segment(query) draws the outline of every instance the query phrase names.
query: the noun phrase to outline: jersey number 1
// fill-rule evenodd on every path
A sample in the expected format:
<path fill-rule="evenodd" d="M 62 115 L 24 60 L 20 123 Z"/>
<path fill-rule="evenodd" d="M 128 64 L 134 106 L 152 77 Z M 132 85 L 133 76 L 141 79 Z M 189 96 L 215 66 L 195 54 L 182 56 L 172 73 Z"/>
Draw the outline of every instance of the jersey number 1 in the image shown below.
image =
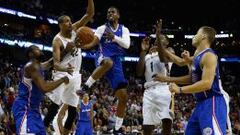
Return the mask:
<path fill-rule="evenodd" d="M 151 72 L 153 72 L 153 62 L 150 63 L 151 68 Z"/>

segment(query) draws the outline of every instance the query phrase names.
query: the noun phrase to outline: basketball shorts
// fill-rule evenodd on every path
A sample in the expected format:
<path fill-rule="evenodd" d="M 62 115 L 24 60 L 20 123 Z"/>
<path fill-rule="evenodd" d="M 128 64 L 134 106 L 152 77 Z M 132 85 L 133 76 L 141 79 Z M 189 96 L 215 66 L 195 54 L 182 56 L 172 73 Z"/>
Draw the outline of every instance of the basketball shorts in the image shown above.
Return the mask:
<path fill-rule="evenodd" d="M 171 93 L 169 90 L 169 86 L 167 85 L 158 84 L 145 89 L 143 99 L 143 107 L 142 111 L 143 115 L 143 125 L 157 125 L 161 124 L 162 119 L 171 119 L 172 121 L 171 113 L 172 113 L 170 108 L 171 100 Z"/>
<path fill-rule="evenodd" d="M 26 109 L 16 102 L 15 102 L 12 108 L 13 116 L 14 116 L 14 120 L 16 125 L 16 129 L 17 135 L 46 135 L 45 127 L 43 121 L 39 112 L 37 108 L 33 110 L 27 109 Z"/>
<path fill-rule="evenodd" d="M 97 66 L 99 66 L 104 59 L 111 59 L 113 61 L 113 65 L 111 69 L 106 73 L 106 76 L 111 85 L 111 87 L 114 89 L 112 90 L 117 90 L 123 88 L 125 88 L 126 87 L 128 83 L 124 76 L 122 65 L 120 58 L 120 56 L 117 56 L 105 57 L 102 55 L 100 55 L 97 60 L 96 63 Z"/>
<path fill-rule="evenodd" d="M 67 76 L 69 77 L 69 82 L 66 86 L 66 84 L 62 84 L 53 91 L 48 93 L 47 94 L 48 97 L 55 103 L 59 105 L 63 104 L 62 103 L 73 106 L 73 107 L 77 107 L 77 106 L 79 102 L 79 97 L 76 93 L 76 91 L 80 89 L 81 85 L 81 74 L 77 73 L 73 73 L 73 75 L 72 76 L 68 74 Z M 53 74 L 55 80 L 59 79 L 67 75 L 65 74 Z"/>
<path fill-rule="evenodd" d="M 197 103 L 196 107 L 192 115 L 189 120 L 185 133 L 185 135 L 226 135 L 227 115 L 227 106 L 225 100 L 223 96 L 213 96 L 213 97 L 206 99 Z"/>
<path fill-rule="evenodd" d="M 93 131 L 91 123 L 91 121 L 86 122 L 80 121 L 78 121 L 77 127 L 75 135 L 93 135 Z"/>

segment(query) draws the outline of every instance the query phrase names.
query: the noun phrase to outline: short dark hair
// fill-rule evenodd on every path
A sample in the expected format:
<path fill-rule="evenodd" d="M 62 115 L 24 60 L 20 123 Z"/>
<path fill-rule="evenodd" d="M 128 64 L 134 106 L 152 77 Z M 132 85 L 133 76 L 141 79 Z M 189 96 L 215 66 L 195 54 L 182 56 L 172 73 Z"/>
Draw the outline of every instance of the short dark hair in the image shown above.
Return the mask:
<path fill-rule="evenodd" d="M 62 16 L 58 17 L 58 24 L 65 22 L 64 21 L 65 16 L 66 17 L 70 17 L 66 15 L 60 15 Z"/>
<path fill-rule="evenodd" d="M 32 52 L 34 47 L 37 47 L 34 45 L 29 46 L 28 49 L 27 47 L 25 51 L 25 55 L 29 60 L 30 57 L 29 56 L 30 52 Z"/>
<path fill-rule="evenodd" d="M 110 6 L 108 9 L 112 8 L 116 9 L 117 12 L 120 16 L 120 12 L 118 8 L 114 6 Z"/>
<path fill-rule="evenodd" d="M 216 34 L 216 30 L 214 28 L 207 26 L 203 26 L 199 29 L 202 29 L 203 33 L 207 35 L 207 38 L 210 44 L 212 44 L 214 42 Z"/>

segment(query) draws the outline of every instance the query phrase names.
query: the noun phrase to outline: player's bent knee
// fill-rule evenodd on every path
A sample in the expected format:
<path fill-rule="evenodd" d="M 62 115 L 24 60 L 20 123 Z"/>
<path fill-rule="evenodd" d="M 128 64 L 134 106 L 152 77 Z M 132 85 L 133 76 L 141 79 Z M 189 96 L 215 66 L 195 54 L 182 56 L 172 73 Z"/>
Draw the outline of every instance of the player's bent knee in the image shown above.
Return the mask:
<path fill-rule="evenodd" d="M 76 109 L 76 107 L 70 106 L 68 106 L 68 116 L 65 123 L 64 128 L 70 130 L 71 130 L 73 124 L 75 120 L 77 114 Z"/>
<path fill-rule="evenodd" d="M 112 68 L 113 65 L 113 61 L 110 59 L 106 59 L 103 61 L 103 65 L 104 67 L 109 69 Z"/>
<path fill-rule="evenodd" d="M 126 89 L 128 85 L 128 83 L 124 82 L 122 82 L 118 84 L 116 89 L 119 90 Z"/>

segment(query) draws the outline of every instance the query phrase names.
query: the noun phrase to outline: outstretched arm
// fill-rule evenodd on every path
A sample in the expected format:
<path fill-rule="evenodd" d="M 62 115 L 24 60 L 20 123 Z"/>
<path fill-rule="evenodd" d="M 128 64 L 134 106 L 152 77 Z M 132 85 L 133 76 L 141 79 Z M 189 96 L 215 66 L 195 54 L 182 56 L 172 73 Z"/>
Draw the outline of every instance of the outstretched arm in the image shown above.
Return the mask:
<path fill-rule="evenodd" d="M 202 75 L 201 80 L 191 85 L 186 86 L 182 87 L 181 86 L 182 93 L 196 93 L 206 91 L 211 89 L 214 79 L 216 71 L 217 62 L 217 58 L 215 54 L 209 52 L 209 53 L 204 54 L 203 58 L 202 59 L 200 64 L 202 68 Z M 170 90 L 173 92 L 178 93 L 180 93 L 180 87 L 179 87 L 175 84 L 171 84 Z"/>
<path fill-rule="evenodd" d="M 138 77 L 139 75 L 139 77 L 143 75 L 145 67 L 145 57 L 147 53 L 147 50 L 148 52 L 150 46 L 149 41 L 150 39 L 147 37 L 146 37 L 142 40 L 141 44 L 141 48 L 140 57 L 137 65 L 136 72 Z"/>
<path fill-rule="evenodd" d="M 191 62 L 190 61 L 186 61 L 186 60 L 172 53 L 168 50 L 166 49 L 162 49 L 162 51 L 168 60 L 169 61 L 174 63 L 178 65 L 179 66 L 185 66 L 189 64 L 191 64 Z"/>
<path fill-rule="evenodd" d="M 99 43 L 102 37 L 106 27 L 105 26 L 101 26 L 97 28 L 95 32 L 93 41 L 91 43 L 87 44 L 81 46 L 82 49 L 90 49 L 95 46 Z"/>
<path fill-rule="evenodd" d="M 156 39 L 154 44 L 159 47 L 157 49 L 159 58 L 162 62 L 166 62 L 167 61 L 165 53 L 166 48 L 164 46 L 162 41 L 161 43 L 161 41 L 163 37 L 162 36 L 164 35 L 161 35 L 162 25 L 162 19 L 159 19 L 156 23 L 155 27 L 156 35 Z"/>
<path fill-rule="evenodd" d="M 154 78 L 155 81 L 166 82 L 180 84 L 191 84 L 191 75 L 189 75 L 178 77 L 173 77 L 158 75 L 157 74 Z"/>
<path fill-rule="evenodd" d="M 79 28 L 85 25 L 91 20 L 94 15 L 95 9 L 93 0 L 88 0 L 88 5 L 87 10 L 84 16 L 78 21 L 73 24 L 73 30 L 75 30 L 75 31 Z"/>
<path fill-rule="evenodd" d="M 189 61 L 184 60 L 186 59 L 181 58 L 168 50 L 165 46 L 168 46 L 169 42 L 170 41 L 165 41 L 168 40 L 163 38 L 165 38 L 164 35 L 161 34 L 162 26 L 162 20 L 160 20 L 162 19 L 158 20 L 155 26 L 156 32 L 156 39 L 155 43 L 158 47 L 158 50 L 157 48 L 159 55 L 160 59 L 164 61 L 169 61 L 174 63 L 180 66 L 184 66 L 190 64 Z M 186 56 L 186 54 L 184 53 L 185 55 L 183 56 Z"/>
<path fill-rule="evenodd" d="M 49 69 L 49 68 L 53 67 L 53 58 L 50 58 L 50 59 L 42 63 L 41 64 L 41 68 L 45 70 Z"/>
<path fill-rule="evenodd" d="M 39 72 L 39 67 L 36 66 L 38 65 L 33 64 L 29 64 L 31 65 L 26 66 L 24 70 L 26 71 L 25 76 L 30 77 L 37 86 L 40 89 L 44 92 L 49 92 L 53 90 L 63 83 L 68 83 L 69 81 L 70 80 L 66 77 L 64 77 L 52 82 L 46 82 L 42 76 Z"/>

